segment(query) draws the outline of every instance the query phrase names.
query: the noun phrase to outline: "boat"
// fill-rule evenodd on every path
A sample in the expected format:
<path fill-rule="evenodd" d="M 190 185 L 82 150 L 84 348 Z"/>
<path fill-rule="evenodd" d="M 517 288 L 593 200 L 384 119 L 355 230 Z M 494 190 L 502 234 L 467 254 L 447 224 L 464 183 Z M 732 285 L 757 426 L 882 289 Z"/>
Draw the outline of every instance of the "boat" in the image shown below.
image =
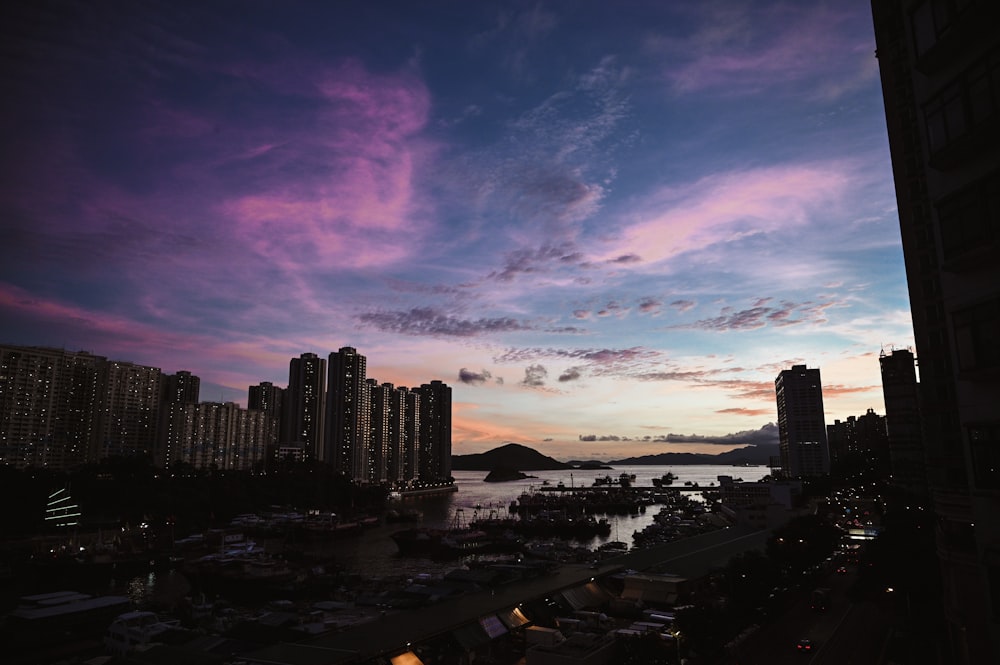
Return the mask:
<path fill-rule="evenodd" d="M 129 597 L 116 595 L 97 596 L 70 590 L 65 590 L 20 597 L 16 608 L 7 613 L 4 621 L 9 643 L 5 645 L 5 650 L 12 649 L 16 652 L 22 649 L 30 649 L 37 654 L 38 650 L 100 632 L 113 617 L 128 609 L 131 603 Z"/>
<path fill-rule="evenodd" d="M 654 487 L 661 487 L 668 486 L 672 485 L 676 477 L 672 472 L 668 471 L 668 472 L 664 474 L 658 478 L 653 478 L 652 483 Z"/>
<path fill-rule="evenodd" d="M 597 548 L 598 552 L 610 556 L 614 556 L 627 553 L 629 549 L 629 545 L 625 542 L 615 540 L 617 541 L 609 541 L 602 544 Z"/>
<path fill-rule="evenodd" d="M 147 611 L 132 611 L 117 616 L 106 631 L 103 639 L 106 650 L 111 654 L 117 656 L 124 656 L 130 652 L 153 644 L 174 641 L 171 636 L 187 634 L 191 632 L 181 628 L 180 620 L 161 620 L 155 613 Z"/>
<path fill-rule="evenodd" d="M 460 507 L 456 512 L 452 528 L 441 529 L 417 527 L 398 531 L 391 535 L 399 550 L 399 555 L 432 558 L 452 558 L 475 554 L 497 553 L 518 551 L 521 541 L 509 532 L 491 533 L 471 525 L 462 524 L 463 511 Z"/>

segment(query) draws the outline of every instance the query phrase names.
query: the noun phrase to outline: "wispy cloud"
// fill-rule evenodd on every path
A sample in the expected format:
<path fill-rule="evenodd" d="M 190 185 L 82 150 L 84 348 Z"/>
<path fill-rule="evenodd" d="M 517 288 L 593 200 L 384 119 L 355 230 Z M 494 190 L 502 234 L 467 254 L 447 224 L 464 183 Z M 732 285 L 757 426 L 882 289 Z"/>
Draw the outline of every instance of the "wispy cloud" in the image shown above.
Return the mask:
<path fill-rule="evenodd" d="M 778 443 L 778 428 L 774 423 L 770 423 L 757 430 L 748 430 L 719 436 L 715 435 L 680 434 L 630 436 L 626 435 L 608 434 L 599 435 L 595 434 L 578 435 L 578 440 L 582 442 L 632 442 L 678 444 L 699 444 L 735 447 L 749 445 L 773 445 Z"/>
<path fill-rule="evenodd" d="M 805 5 L 738 3 L 707 3 L 699 6 L 697 18 L 702 27 L 689 36 L 680 39 L 657 36 L 647 38 L 646 45 L 651 52 L 664 54 L 669 64 L 664 75 L 676 93 L 688 94 L 709 90 L 726 96 L 781 92 L 799 94 L 804 85 L 813 96 L 832 100 L 869 82 L 874 72 L 863 64 L 870 61 L 875 40 L 868 31 L 858 31 L 857 17 L 834 4 L 812 3 Z"/>
<path fill-rule="evenodd" d="M 403 311 L 388 311 L 363 313 L 358 318 L 360 322 L 383 331 L 412 335 L 424 335 L 448 337 L 473 337 L 481 334 L 527 330 L 532 329 L 533 326 L 509 317 L 495 318 L 464 319 L 428 307 L 421 307 Z"/>

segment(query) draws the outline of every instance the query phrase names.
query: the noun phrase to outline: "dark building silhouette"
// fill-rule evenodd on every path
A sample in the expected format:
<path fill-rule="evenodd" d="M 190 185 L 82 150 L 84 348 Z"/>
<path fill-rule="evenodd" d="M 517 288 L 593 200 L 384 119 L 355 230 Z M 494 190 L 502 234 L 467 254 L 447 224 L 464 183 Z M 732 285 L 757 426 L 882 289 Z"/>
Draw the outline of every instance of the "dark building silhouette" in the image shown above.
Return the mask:
<path fill-rule="evenodd" d="M 281 441 L 283 447 L 302 449 L 302 453 L 294 457 L 325 460 L 324 439 L 324 420 L 326 413 L 326 361 L 313 353 L 304 353 L 290 361 L 288 386 L 285 394 Z"/>
<path fill-rule="evenodd" d="M 326 405 L 326 421 L 325 454 L 322 459 L 333 466 L 334 470 L 357 482 L 363 483 L 372 482 L 377 462 L 372 456 L 370 423 L 371 415 L 366 373 L 366 357 L 360 354 L 352 347 L 343 347 L 329 355 L 328 395 Z"/>
<path fill-rule="evenodd" d="M 400 414 L 393 398 L 395 391 L 391 383 L 379 384 L 376 379 L 370 378 L 366 380 L 370 410 L 369 424 L 368 483 L 389 483 L 389 466 L 394 450 L 394 440 L 398 440 L 400 427 L 398 419 Z"/>
<path fill-rule="evenodd" d="M 775 381 L 781 464 L 783 475 L 789 478 L 829 475 L 830 462 L 822 396 L 820 369 L 807 369 L 805 365 L 795 365 L 791 369 L 781 371 Z"/>
<path fill-rule="evenodd" d="M 398 444 L 399 456 L 388 460 L 390 476 L 403 485 L 410 484 L 418 477 L 419 471 L 418 461 L 421 426 L 421 397 L 419 393 L 406 387 L 397 387 L 395 391 L 395 397 L 398 401 L 401 412 L 400 420 L 402 428 Z M 450 471 L 450 445 L 448 467 Z"/>
<path fill-rule="evenodd" d="M 889 454 L 886 418 L 869 409 L 863 416 L 849 416 L 845 421 L 835 420 L 833 425 L 827 425 L 827 436 L 830 455 L 831 475 L 841 478 L 855 477 L 871 480 L 886 478 L 889 474 Z"/>
<path fill-rule="evenodd" d="M 285 390 L 268 382 L 262 382 L 257 385 L 248 387 L 248 410 L 262 412 L 266 417 L 264 439 L 266 451 L 266 460 L 271 461 L 278 455 L 280 449 Z"/>
<path fill-rule="evenodd" d="M 918 386 L 914 355 L 908 350 L 897 349 L 887 356 L 884 352 L 879 357 L 886 414 L 886 427 L 888 436 L 892 485 L 910 494 L 921 497 L 927 497 L 926 463 L 920 417 Z"/>
<path fill-rule="evenodd" d="M 420 434 L 418 448 L 418 479 L 424 482 L 434 482 L 448 480 L 451 476 L 451 430 L 452 404 L 451 387 L 439 380 L 434 380 L 427 384 L 421 385 L 416 391 L 420 396 Z"/>
<path fill-rule="evenodd" d="M 182 446 L 181 439 L 188 426 L 190 415 L 185 407 L 190 404 L 197 404 L 200 396 L 200 378 L 187 371 L 180 371 L 172 375 L 163 375 L 161 383 L 161 396 L 157 443 L 153 461 L 160 467 L 168 467 L 180 458 Z"/>
<path fill-rule="evenodd" d="M 936 544 L 941 568 L 948 645 L 946 663 L 1000 663 L 1000 160 L 1000 4 L 992 0 L 872 0 L 872 10 L 903 249 L 920 376 L 919 389 L 927 483 L 937 523 Z"/>
<path fill-rule="evenodd" d="M 169 375 L 164 374 L 162 383 L 163 393 L 161 398 L 162 402 L 195 404 L 199 402 L 200 392 L 200 378 L 189 371 L 180 371 L 175 374 Z"/>

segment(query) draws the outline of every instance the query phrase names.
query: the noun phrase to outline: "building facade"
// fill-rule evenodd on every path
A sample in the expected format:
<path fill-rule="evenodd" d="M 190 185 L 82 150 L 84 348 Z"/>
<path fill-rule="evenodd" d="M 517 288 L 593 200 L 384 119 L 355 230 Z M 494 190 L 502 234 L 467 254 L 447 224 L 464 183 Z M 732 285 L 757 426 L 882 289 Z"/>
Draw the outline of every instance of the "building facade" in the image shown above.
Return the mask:
<path fill-rule="evenodd" d="M 915 359 L 911 351 L 897 348 L 889 354 L 882 353 L 879 358 L 886 415 L 886 428 L 888 436 L 891 474 L 890 481 L 897 488 L 918 497 L 927 497 L 926 462 L 921 424 L 919 398 Z"/>
<path fill-rule="evenodd" d="M 926 477 L 937 525 L 936 546 L 941 566 L 948 637 L 948 663 L 1000 662 L 1000 408 L 1000 206 L 1000 29 L 1000 4 L 990 0 L 872 0 L 873 19 L 901 236 L 920 374 L 919 390 Z"/>
<path fill-rule="evenodd" d="M 451 478 L 451 437 L 452 391 L 448 385 L 439 380 L 434 380 L 427 384 L 422 384 L 417 390 L 420 396 L 420 431 L 417 456 L 418 477 L 421 482 L 437 482 L 446 481 Z"/>
<path fill-rule="evenodd" d="M 178 446 L 178 459 L 200 469 L 244 471 L 254 469 L 256 464 L 264 462 L 267 449 L 266 439 L 268 430 L 269 418 L 264 412 L 245 409 L 234 403 L 201 402 L 197 404 L 185 404 L 180 407 Z"/>
<path fill-rule="evenodd" d="M 303 449 L 303 458 L 325 460 L 324 440 L 326 408 L 326 360 L 313 353 L 302 353 L 300 357 L 291 359 L 289 369 L 289 379 L 283 406 L 281 446 L 297 446 Z"/>
<path fill-rule="evenodd" d="M 791 369 L 781 371 L 775 381 L 779 438 L 779 448 L 782 472 L 785 477 L 792 478 L 827 475 L 831 471 L 823 404 L 821 379 L 819 369 L 807 369 L 805 365 L 795 365 Z"/>
<path fill-rule="evenodd" d="M 248 410 L 261 412 L 265 414 L 267 418 L 266 446 L 271 449 L 270 460 L 280 446 L 284 396 L 285 390 L 274 385 L 270 382 L 262 382 L 255 386 L 248 386 L 248 401 L 247 406 Z"/>
<path fill-rule="evenodd" d="M 96 459 L 97 423 L 102 395 L 104 358 L 84 352 L 68 352 L 61 349 L 0 345 L 0 463 L 22 468 L 32 466 L 66 470 Z"/>
<path fill-rule="evenodd" d="M 370 398 L 366 374 L 366 357 L 360 354 L 352 347 L 343 347 L 329 355 L 328 397 L 326 404 L 326 428 L 325 444 L 326 452 L 323 460 L 332 465 L 335 471 L 357 482 L 366 483 L 371 481 L 377 460 L 372 459 L 371 442 L 371 415 Z"/>
<path fill-rule="evenodd" d="M 155 460 L 159 426 L 162 373 L 160 369 L 121 361 L 110 361 L 103 364 L 104 377 L 101 404 L 98 421 L 98 458 L 147 455 Z"/>

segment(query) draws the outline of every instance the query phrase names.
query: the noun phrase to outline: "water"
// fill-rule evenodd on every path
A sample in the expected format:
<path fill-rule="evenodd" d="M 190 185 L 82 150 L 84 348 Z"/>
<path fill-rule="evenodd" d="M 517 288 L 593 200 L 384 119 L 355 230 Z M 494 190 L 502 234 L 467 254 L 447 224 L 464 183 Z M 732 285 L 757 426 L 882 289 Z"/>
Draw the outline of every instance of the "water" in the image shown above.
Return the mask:
<path fill-rule="evenodd" d="M 546 480 L 553 487 L 562 482 L 567 487 L 591 487 L 596 478 L 609 476 L 616 478 L 622 473 L 635 474 L 634 486 L 651 487 L 653 480 L 670 471 L 676 476 L 673 486 L 684 486 L 687 481 L 705 488 L 718 484 L 717 477 L 723 474 L 753 482 L 768 474 L 767 466 L 741 467 L 707 465 L 649 466 L 636 465 L 597 470 L 527 471 L 532 477 L 524 480 L 496 483 L 485 483 L 486 471 L 453 471 L 459 491 L 448 495 L 405 500 L 398 503 L 397 508 L 418 510 L 423 514 L 419 526 L 434 528 L 444 528 L 495 512 L 498 517 L 508 517 L 508 506 L 524 491 L 541 488 Z M 391 534 L 414 524 L 382 524 L 365 530 L 361 535 L 348 537 L 316 546 L 321 553 L 334 559 L 344 570 L 371 578 L 440 573 L 462 565 L 460 561 L 443 562 L 426 559 L 399 556 Z M 137 605 L 182 595 L 190 590 L 179 572 L 153 574 L 118 583 L 119 593 L 126 592 Z M 606 515 L 611 525 L 610 535 L 576 543 L 594 548 L 609 540 L 619 540 L 631 544 L 633 532 L 643 530 L 660 510 L 655 504 L 637 515 Z M 264 544 L 270 550 L 279 551 L 280 543 Z M 700 493 L 688 492 L 691 498 L 700 500 Z"/>
<path fill-rule="evenodd" d="M 524 491 L 541 488 L 546 480 L 553 487 L 562 482 L 567 487 L 591 487 L 595 479 L 610 475 L 614 479 L 622 473 L 635 474 L 634 486 L 652 487 L 652 480 L 670 471 L 676 476 L 674 486 L 684 486 L 687 481 L 705 488 L 718 484 L 718 475 L 729 475 L 749 481 L 757 480 L 768 473 L 767 466 L 741 467 L 710 465 L 688 465 L 666 466 L 633 465 L 597 470 L 566 470 L 525 472 L 533 477 L 522 480 L 497 483 L 484 483 L 487 471 L 454 471 L 453 476 L 460 491 L 444 496 L 401 501 L 401 508 L 414 508 L 424 514 L 420 526 L 443 529 L 456 523 L 465 523 L 477 517 L 488 517 L 494 510 L 499 518 L 508 516 L 508 506 Z M 376 576 L 441 572 L 442 567 L 455 567 L 460 564 L 397 556 L 397 547 L 390 537 L 393 532 L 412 525 L 386 524 L 368 530 L 362 536 L 328 544 L 328 551 L 348 570 Z M 606 515 L 611 525 L 611 535 L 577 543 L 593 548 L 608 540 L 619 540 L 631 544 L 633 532 L 642 530 L 651 523 L 660 508 L 654 504 L 638 515 Z M 700 493 L 687 493 L 693 499 L 700 499 Z"/>

